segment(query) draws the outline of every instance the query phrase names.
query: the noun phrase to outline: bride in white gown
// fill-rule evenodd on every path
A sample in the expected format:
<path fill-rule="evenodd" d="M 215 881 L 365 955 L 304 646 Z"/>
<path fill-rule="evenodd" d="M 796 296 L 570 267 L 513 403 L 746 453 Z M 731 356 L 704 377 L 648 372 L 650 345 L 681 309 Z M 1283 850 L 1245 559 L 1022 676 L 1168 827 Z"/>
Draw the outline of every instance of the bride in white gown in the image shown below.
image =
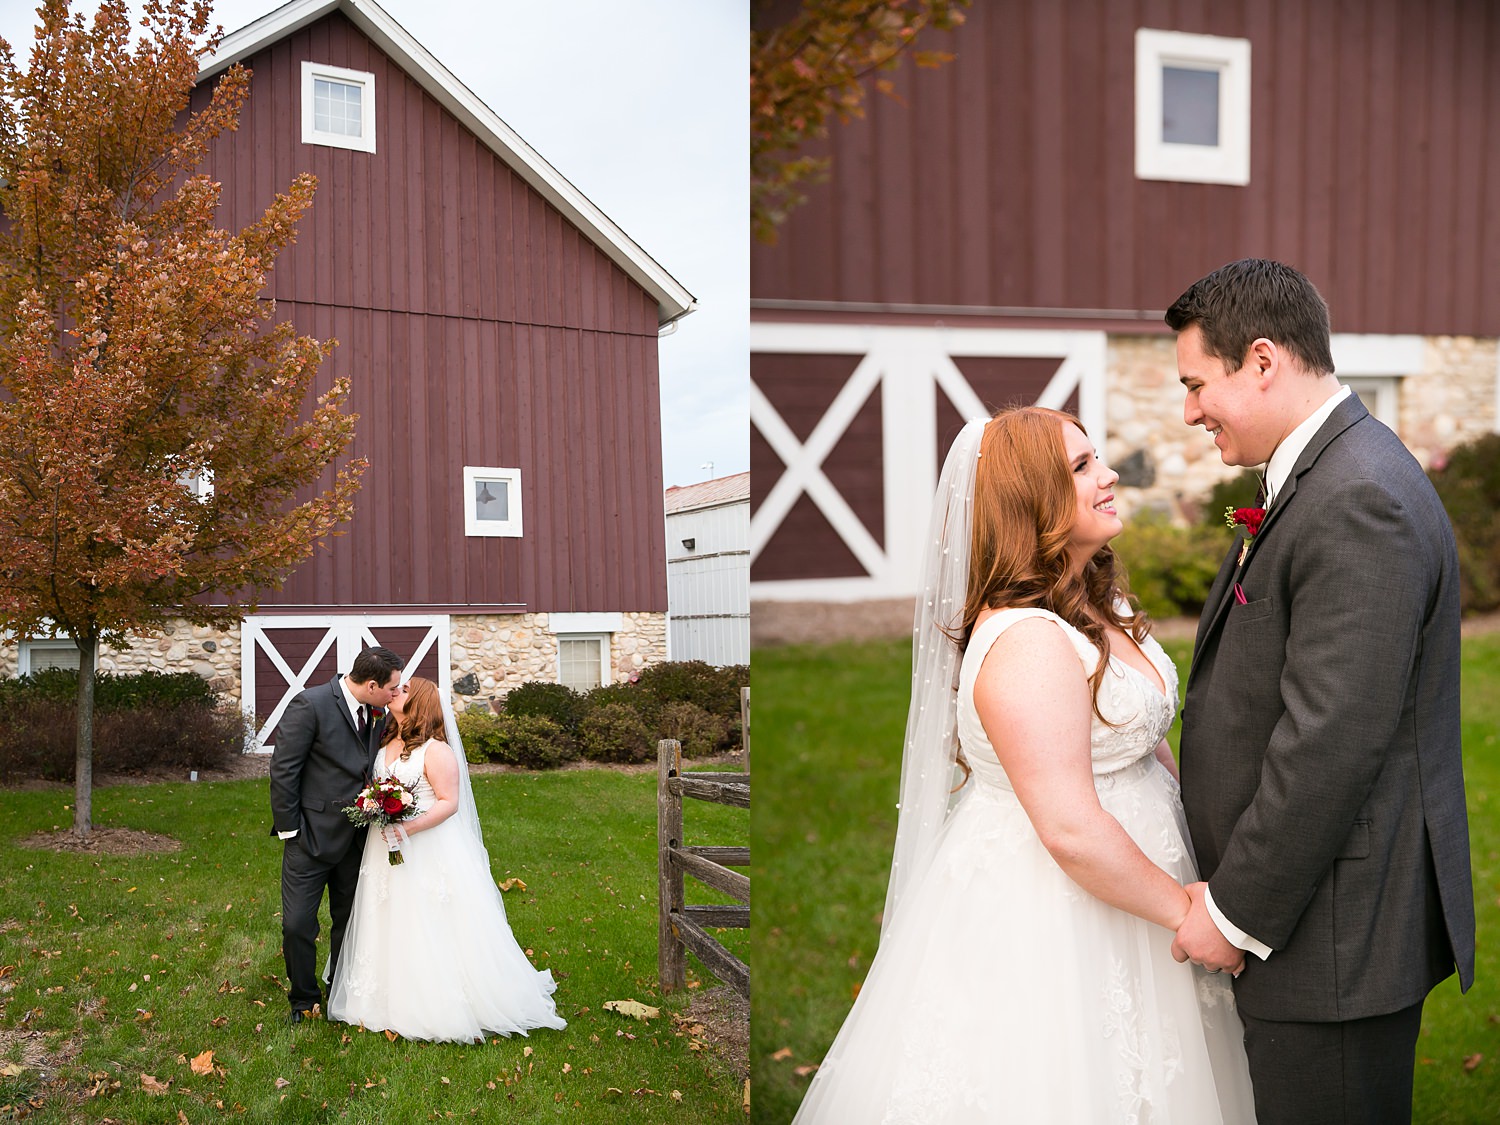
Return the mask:
<path fill-rule="evenodd" d="M 329 995 L 329 1018 L 377 1030 L 390 1030 L 410 1039 L 471 1042 L 489 1033 L 525 1035 L 529 1028 L 565 1028 L 552 999 L 556 986 L 549 971 L 536 971 L 510 932 L 501 895 L 491 874 L 464 757 L 445 702 L 433 682 L 413 676 L 389 705 L 393 719 L 375 761 L 375 778 L 395 777 L 417 797 L 418 816 L 401 824 L 403 862 L 393 866 L 388 859 L 388 841 L 395 842 L 396 828 L 369 831 L 343 950 Z"/>
<path fill-rule="evenodd" d="M 945 463 L 935 509 L 914 644 L 913 694 L 903 763 L 898 834 L 879 950 L 858 998 L 802 1102 L 796 1125 L 991 1125 L 998 1123 L 1209 1125 L 1255 1121 L 1241 1028 L 1228 978 L 1173 960 L 1171 942 L 1190 902 L 1183 885 L 1197 880 L 1166 734 L 1176 709 L 1177 670 L 1129 609 L 1108 541 L 1121 530 L 1110 490 L 1118 476 L 1101 463 L 1075 418 L 1027 407 L 967 425 Z"/>

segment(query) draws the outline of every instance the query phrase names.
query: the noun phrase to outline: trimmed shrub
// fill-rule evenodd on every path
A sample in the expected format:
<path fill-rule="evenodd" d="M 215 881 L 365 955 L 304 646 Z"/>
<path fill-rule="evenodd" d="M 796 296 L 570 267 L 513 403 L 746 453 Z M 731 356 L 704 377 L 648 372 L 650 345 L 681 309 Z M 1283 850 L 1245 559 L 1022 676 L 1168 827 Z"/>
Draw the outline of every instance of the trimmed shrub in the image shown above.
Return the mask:
<path fill-rule="evenodd" d="M 744 666 L 719 668 L 702 661 L 679 661 L 648 666 L 639 673 L 635 688 L 654 697 L 662 707 L 671 702 L 685 702 L 693 704 L 711 714 L 737 717 L 739 712 L 740 669 L 744 670 L 744 682 L 748 682 L 748 668 Z"/>
<path fill-rule="evenodd" d="M 618 702 L 607 702 L 591 707 L 580 722 L 580 742 L 583 756 L 593 761 L 624 763 L 638 763 L 652 760 L 656 754 L 656 739 L 654 730 L 632 706 Z"/>
<path fill-rule="evenodd" d="M 1500 434 L 1488 434 L 1450 450 L 1445 465 L 1429 471 L 1429 476 L 1447 512 L 1457 540 L 1460 569 L 1460 594 L 1464 612 L 1484 612 L 1500 608 Z"/>
<path fill-rule="evenodd" d="M 1157 619 L 1200 613 L 1214 579 L 1233 539 L 1221 516 L 1217 527 L 1205 524 L 1179 528 L 1160 512 L 1145 511 L 1134 517 L 1113 545 L 1128 577 L 1130 588 L 1148 614 Z"/>
<path fill-rule="evenodd" d="M 694 703 L 677 700 L 663 705 L 659 727 L 659 738 L 676 739 L 681 745 L 684 756 L 692 758 L 712 755 L 732 732 L 730 722 L 722 716 L 712 714 Z"/>
<path fill-rule="evenodd" d="M 132 772 L 150 768 L 204 769 L 221 768 L 243 751 L 250 730 L 246 719 L 234 704 L 211 707 L 190 705 L 167 708 L 150 706 L 101 708 L 95 714 L 93 766 L 98 773 Z M 34 697 L 5 708 L 6 737 L 0 741 L 0 777 L 33 777 L 63 781 L 74 779 L 76 754 L 76 708 L 70 703 Z"/>
<path fill-rule="evenodd" d="M 98 671 L 95 682 L 95 708 L 100 711 L 121 708 L 152 707 L 166 709 L 188 706 L 211 708 L 219 703 L 218 697 L 205 679 L 190 672 L 168 673 L 149 671 L 125 675 Z M 11 706 L 29 700 L 42 700 L 72 705 L 76 702 L 78 678 L 76 670 L 49 668 L 20 677 L 0 681 L 0 705 Z"/>
<path fill-rule="evenodd" d="M 580 755 L 574 740 L 558 723 L 543 715 L 507 715 L 500 717 L 501 734 L 499 759 L 507 764 L 538 770 L 555 768 L 578 759 Z"/>
<path fill-rule="evenodd" d="M 501 741 L 499 717 L 483 709 L 471 707 L 457 714 L 455 720 L 463 746 L 465 759 L 472 765 L 499 760 Z"/>
<path fill-rule="evenodd" d="M 648 727 L 655 729 L 659 719 L 662 704 L 659 698 L 649 690 L 642 690 L 639 684 L 617 683 L 604 685 L 588 692 L 582 696 L 584 707 L 584 720 L 590 714 L 606 706 L 622 706 L 635 712 Z M 580 722 L 580 736 L 583 727 Z"/>
<path fill-rule="evenodd" d="M 515 716 L 542 716 L 550 719 L 564 730 L 575 733 L 586 708 L 583 696 L 562 684 L 534 681 L 521 684 L 507 692 L 503 705 L 505 714 Z"/>

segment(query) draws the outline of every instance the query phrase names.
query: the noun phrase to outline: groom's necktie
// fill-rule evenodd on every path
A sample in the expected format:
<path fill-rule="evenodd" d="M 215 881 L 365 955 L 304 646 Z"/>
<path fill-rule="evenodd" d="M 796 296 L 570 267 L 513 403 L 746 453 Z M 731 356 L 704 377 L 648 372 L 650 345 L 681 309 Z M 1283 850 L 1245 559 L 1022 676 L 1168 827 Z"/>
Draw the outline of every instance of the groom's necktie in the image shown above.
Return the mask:
<path fill-rule="evenodd" d="M 360 719 L 359 734 L 362 742 L 368 742 L 371 725 L 371 713 L 369 705 L 361 705 L 360 712 Z"/>

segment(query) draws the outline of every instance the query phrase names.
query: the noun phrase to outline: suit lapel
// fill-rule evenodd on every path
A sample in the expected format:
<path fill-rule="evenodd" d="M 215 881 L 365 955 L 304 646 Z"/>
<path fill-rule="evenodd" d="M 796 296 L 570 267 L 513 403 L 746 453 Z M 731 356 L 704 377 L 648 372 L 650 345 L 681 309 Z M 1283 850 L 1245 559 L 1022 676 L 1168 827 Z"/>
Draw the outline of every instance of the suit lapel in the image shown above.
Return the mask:
<path fill-rule="evenodd" d="M 1310 470 L 1331 442 L 1354 424 L 1368 416 L 1368 412 L 1356 394 L 1352 394 L 1336 407 L 1302 452 L 1251 542 L 1243 563 L 1235 563 L 1241 546 L 1238 539 L 1223 564 L 1206 601 L 1197 635 L 1188 677 L 1190 683 L 1209 640 L 1220 627 L 1232 602 L 1230 595 L 1235 581 L 1250 566 L 1259 547 L 1295 494 L 1301 477 Z"/>

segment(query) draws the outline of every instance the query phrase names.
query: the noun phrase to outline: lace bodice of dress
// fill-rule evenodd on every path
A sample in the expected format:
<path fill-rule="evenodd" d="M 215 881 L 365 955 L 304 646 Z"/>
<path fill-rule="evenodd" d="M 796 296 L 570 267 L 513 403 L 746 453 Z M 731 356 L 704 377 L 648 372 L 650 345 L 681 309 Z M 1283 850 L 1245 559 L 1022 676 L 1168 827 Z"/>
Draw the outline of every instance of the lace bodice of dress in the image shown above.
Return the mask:
<path fill-rule="evenodd" d="M 427 742 L 419 747 L 404 761 L 397 755 L 388 767 L 384 761 L 390 751 L 390 747 L 383 748 L 377 757 L 374 775 L 378 778 L 394 777 L 416 796 L 418 812 L 425 812 L 436 802 L 435 794 L 425 774 L 424 764 Z"/>
<path fill-rule="evenodd" d="M 1094 775 L 1111 774 L 1151 754 L 1172 725 L 1177 699 L 1177 670 L 1155 639 L 1150 637 L 1140 646 L 1168 689 L 1163 695 L 1152 678 L 1117 657 L 1111 657 L 1099 691 L 1099 709 L 1115 726 L 1091 717 L 1091 756 Z M 973 704 L 973 691 L 978 672 L 988 651 L 1004 630 L 1019 621 L 1038 616 L 1054 622 L 1068 635 L 1087 677 L 1093 674 L 1099 652 L 1083 634 L 1056 615 L 1042 609 L 1009 609 L 996 613 L 975 629 L 964 655 L 960 674 L 958 717 L 959 742 L 976 780 L 1011 788 Z"/>

